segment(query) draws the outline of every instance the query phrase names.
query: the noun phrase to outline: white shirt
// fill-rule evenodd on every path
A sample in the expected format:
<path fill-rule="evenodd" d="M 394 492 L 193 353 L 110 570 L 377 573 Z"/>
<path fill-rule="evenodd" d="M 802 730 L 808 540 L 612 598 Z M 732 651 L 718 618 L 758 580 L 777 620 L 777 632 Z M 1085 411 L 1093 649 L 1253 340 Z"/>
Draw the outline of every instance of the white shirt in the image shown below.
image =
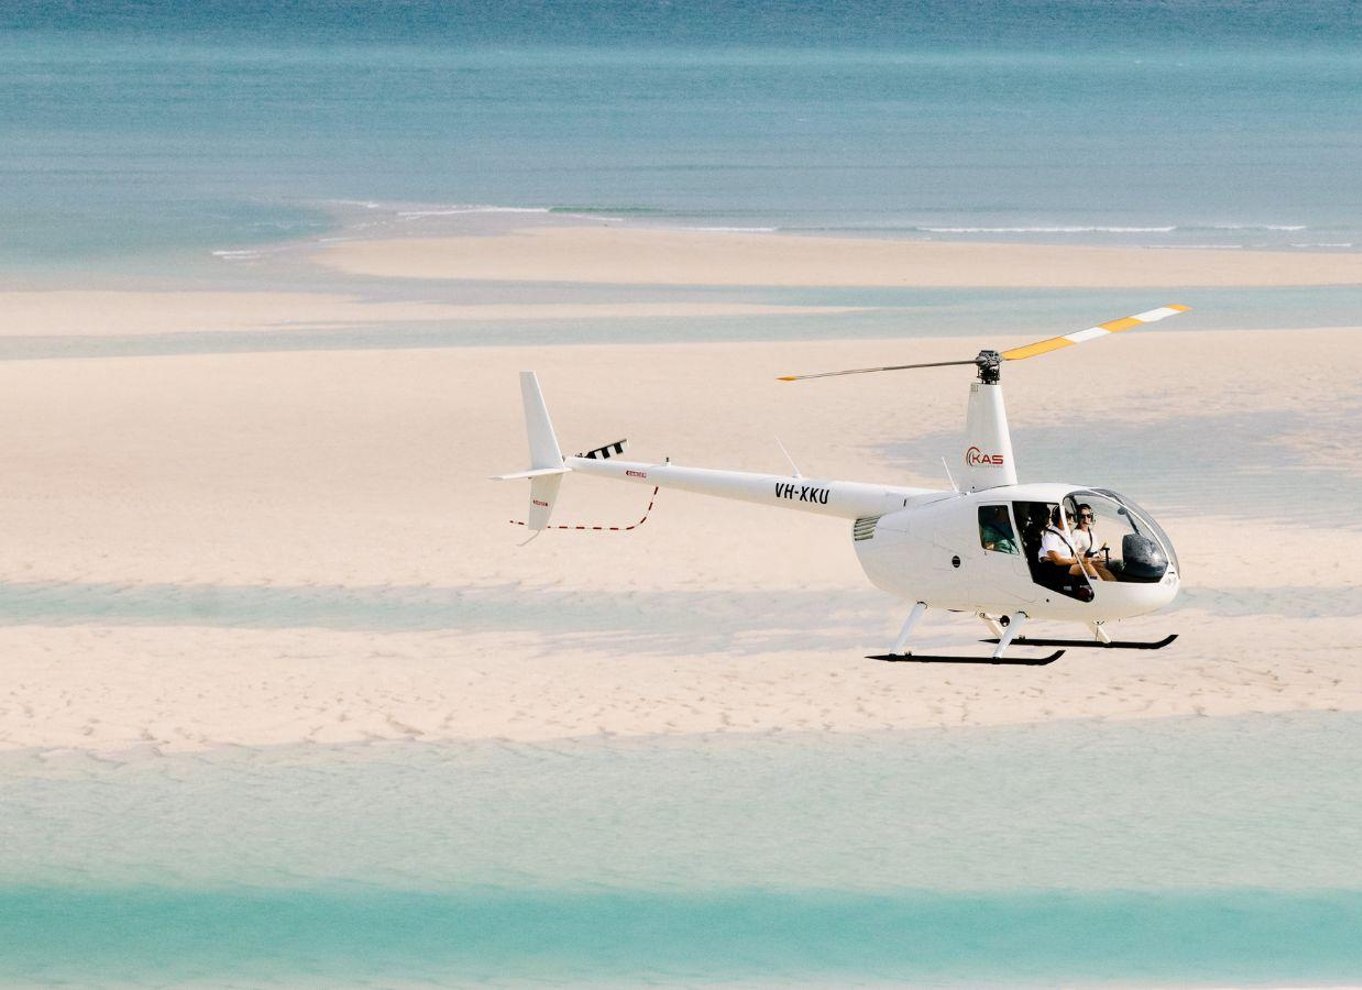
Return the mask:
<path fill-rule="evenodd" d="M 1070 534 L 1074 547 L 1078 550 L 1080 554 L 1085 554 L 1093 549 L 1094 543 L 1094 535 L 1091 529 L 1085 530 L 1077 527 L 1070 530 Z"/>
<path fill-rule="evenodd" d="M 1038 557 L 1040 561 L 1048 561 L 1050 551 L 1055 551 L 1060 557 L 1076 557 L 1077 554 L 1069 540 L 1062 532 L 1053 526 L 1048 526 L 1044 532 Z"/>

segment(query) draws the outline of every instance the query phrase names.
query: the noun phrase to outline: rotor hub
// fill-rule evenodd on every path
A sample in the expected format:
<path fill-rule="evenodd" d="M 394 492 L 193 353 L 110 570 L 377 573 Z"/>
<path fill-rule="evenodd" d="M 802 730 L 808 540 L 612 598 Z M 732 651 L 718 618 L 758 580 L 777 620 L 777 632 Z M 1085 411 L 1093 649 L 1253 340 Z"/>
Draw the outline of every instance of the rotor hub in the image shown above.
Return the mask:
<path fill-rule="evenodd" d="M 996 384 L 1000 381 L 1001 357 L 1000 353 L 994 350 L 981 350 L 974 361 L 978 371 L 979 381 L 986 384 Z"/>

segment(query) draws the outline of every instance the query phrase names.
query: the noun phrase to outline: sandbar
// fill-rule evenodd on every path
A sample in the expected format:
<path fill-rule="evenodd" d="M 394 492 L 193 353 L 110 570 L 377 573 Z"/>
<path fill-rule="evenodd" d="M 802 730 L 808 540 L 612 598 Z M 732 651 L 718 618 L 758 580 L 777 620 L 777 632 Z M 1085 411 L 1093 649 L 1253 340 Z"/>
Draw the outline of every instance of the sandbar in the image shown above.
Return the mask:
<path fill-rule="evenodd" d="M 807 476 L 945 486 L 932 464 L 962 425 L 968 376 L 956 369 L 786 385 L 774 375 L 904 359 L 941 360 L 1023 341 L 1005 338 L 518 347 L 220 354 L 0 362 L 6 552 L 0 560 L 0 648 L 7 662 L 0 698 L 0 746 L 191 749 L 230 744 L 646 735 L 954 727 L 1047 720 L 1362 708 L 1355 560 L 1362 559 L 1362 527 L 1330 515 L 1323 524 L 1228 514 L 1209 487 L 1201 507 L 1158 512 L 1181 552 L 1188 590 L 1174 610 L 1129 623 L 1122 636 L 1183 635 L 1176 648 L 1156 654 L 1075 653 L 1049 668 L 914 668 L 865 660 L 891 642 L 905 606 L 867 585 L 842 522 L 663 491 L 647 524 L 628 534 L 548 533 L 524 547 L 525 487 L 486 477 L 524 467 L 526 454 L 516 374 L 527 366 L 539 371 L 563 446 L 576 450 L 628 436 L 634 458 L 783 473 L 778 435 Z M 1222 417 L 1308 410 L 1312 429 L 1282 434 L 1283 450 L 1324 457 L 1305 437 L 1343 429 L 1356 415 L 1362 369 L 1362 331 L 1255 331 L 1240 360 L 1225 361 L 1227 333 L 1134 333 L 1008 368 L 1006 383 L 1014 431 L 1064 422 L 1073 481 L 1090 483 L 1082 453 L 1122 422 L 1155 424 L 1173 417 L 1208 424 L 1182 454 L 1191 483 L 1208 461 L 1241 456 Z M 640 518 L 649 490 L 569 477 L 557 521 L 613 524 Z M 969 617 L 930 616 L 924 642 L 968 652 L 983 632 Z M 922 473 L 906 472 L 892 450 L 915 439 L 933 445 Z M 1310 473 L 1281 468 L 1282 504 L 1311 497 Z M 1101 383 L 1100 400 L 1077 414 L 1072 382 Z M 1328 468 L 1362 478 L 1356 454 L 1333 450 Z M 1034 478 L 1037 453 L 1020 444 L 1019 471 Z"/>
<path fill-rule="evenodd" d="M 400 278 L 670 285 L 1005 287 L 1046 287 L 1305 286 L 1362 284 L 1362 254 L 1342 253 L 1143 248 L 889 240 L 603 226 L 530 228 L 499 235 L 339 241 L 317 248 L 312 257 L 319 263 L 347 273 Z"/>

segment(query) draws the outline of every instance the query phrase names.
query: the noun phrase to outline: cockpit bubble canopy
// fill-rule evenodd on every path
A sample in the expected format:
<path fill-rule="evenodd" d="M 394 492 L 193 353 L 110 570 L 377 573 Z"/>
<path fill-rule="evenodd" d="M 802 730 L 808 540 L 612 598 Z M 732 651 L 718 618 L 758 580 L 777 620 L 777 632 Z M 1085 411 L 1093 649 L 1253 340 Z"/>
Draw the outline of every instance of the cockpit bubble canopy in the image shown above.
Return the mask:
<path fill-rule="evenodd" d="M 1064 504 L 1076 527 L 1081 521 L 1080 514 L 1090 514 L 1091 548 L 1107 557 L 1110 568 L 1120 581 L 1141 583 L 1160 581 L 1169 570 L 1180 573 L 1180 566 L 1170 539 L 1149 513 L 1129 498 L 1109 489 L 1076 490 L 1065 497 Z"/>

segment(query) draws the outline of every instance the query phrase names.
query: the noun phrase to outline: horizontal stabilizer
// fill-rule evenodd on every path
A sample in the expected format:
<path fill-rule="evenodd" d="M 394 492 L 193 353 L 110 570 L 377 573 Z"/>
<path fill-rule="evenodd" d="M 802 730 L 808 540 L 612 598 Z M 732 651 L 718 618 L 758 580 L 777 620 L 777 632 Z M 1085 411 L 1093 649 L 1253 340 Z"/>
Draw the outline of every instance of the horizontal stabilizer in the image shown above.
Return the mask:
<path fill-rule="evenodd" d="M 572 469 L 565 467 L 557 468 L 544 468 L 508 474 L 490 476 L 492 480 L 526 480 L 569 473 Z"/>

